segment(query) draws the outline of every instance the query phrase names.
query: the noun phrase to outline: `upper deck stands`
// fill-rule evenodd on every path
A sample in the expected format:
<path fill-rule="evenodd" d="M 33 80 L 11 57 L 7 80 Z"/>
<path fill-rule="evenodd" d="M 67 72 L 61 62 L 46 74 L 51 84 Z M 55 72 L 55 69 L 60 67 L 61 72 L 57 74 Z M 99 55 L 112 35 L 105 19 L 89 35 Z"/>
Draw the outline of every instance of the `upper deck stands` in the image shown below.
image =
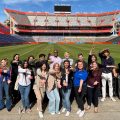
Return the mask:
<path fill-rule="evenodd" d="M 45 26 L 101 26 L 112 25 L 114 20 L 115 20 L 117 16 L 120 12 L 120 11 L 109 12 L 105 13 L 93 14 L 92 13 L 90 14 L 85 13 L 75 14 L 54 14 L 39 12 L 23 12 L 14 10 L 6 9 L 5 10 L 5 11 L 9 16 L 15 20 L 16 24 L 24 25 L 28 25 L 32 26 L 30 25 Z"/>

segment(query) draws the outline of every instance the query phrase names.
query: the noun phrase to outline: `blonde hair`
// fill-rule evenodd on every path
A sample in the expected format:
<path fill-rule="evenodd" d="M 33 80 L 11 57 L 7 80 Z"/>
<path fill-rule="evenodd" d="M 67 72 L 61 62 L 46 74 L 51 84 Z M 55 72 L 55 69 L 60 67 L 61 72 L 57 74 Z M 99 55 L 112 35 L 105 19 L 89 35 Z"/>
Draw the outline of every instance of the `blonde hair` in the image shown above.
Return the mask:
<path fill-rule="evenodd" d="M 2 60 L 1 58 L 1 63 L 3 60 L 7 63 L 5 64 L 8 64 L 8 59 L 7 58 L 3 58 Z"/>
<path fill-rule="evenodd" d="M 3 58 L 2 60 L 1 58 L 0 64 L 0 68 L 2 68 L 1 62 L 4 60 L 6 63 L 6 67 L 8 67 L 8 59 L 7 58 Z"/>
<path fill-rule="evenodd" d="M 65 52 L 64 55 L 65 57 L 66 54 L 70 55 L 69 52 Z"/>
<path fill-rule="evenodd" d="M 60 67 L 59 63 L 55 63 L 53 66 L 53 68 L 54 70 L 57 64 L 59 67 L 60 69 Z"/>

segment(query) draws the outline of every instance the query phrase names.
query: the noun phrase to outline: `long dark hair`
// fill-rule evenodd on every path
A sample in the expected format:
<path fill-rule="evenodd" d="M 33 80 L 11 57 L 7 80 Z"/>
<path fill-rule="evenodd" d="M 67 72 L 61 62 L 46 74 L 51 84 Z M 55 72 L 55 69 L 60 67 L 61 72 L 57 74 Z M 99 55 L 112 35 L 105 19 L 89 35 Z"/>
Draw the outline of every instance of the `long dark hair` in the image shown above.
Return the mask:
<path fill-rule="evenodd" d="M 21 67 L 24 69 L 24 64 L 27 63 L 27 68 L 29 68 L 28 61 L 26 60 L 24 60 Z M 24 77 L 25 75 L 25 81 L 27 85 L 27 79 L 26 81 L 27 73 L 23 73 Z"/>
<path fill-rule="evenodd" d="M 42 66 L 45 65 L 46 65 L 46 70 L 44 71 L 48 72 L 49 70 L 49 65 L 45 62 L 43 61 L 41 64 L 40 69 L 42 72 Z"/>
<path fill-rule="evenodd" d="M 27 68 L 29 68 L 29 65 L 27 60 L 24 60 L 21 66 L 24 70 L 24 64 L 27 63 Z"/>
<path fill-rule="evenodd" d="M 68 68 L 70 68 L 70 61 L 68 60 L 64 60 L 63 64 L 63 66 L 65 62 L 68 62 L 69 64 Z M 65 68 L 65 67 L 64 66 L 64 68 Z"/>
<path fill-rule="evenodd" d="M 97 65 L 96 71 L 97 70 L 99 70 L 99 65 L 97 61 L 95 61 L 90 64 L 96 63 Z"/>
<path fill-rule="evenodd" d="M 15 56 L 18 56 L 16 55 L 20 56 L 18 55 L 20 54 L 14 54 L 13 56 L 13 60 L 15 60 Z M 19 56 L 18 58 L 18 62 L 19 60 Z"/>
<path fill-rule="evenodd" d="M 97 56 L 94 54 L 92 54 L 91 57 L 91 63 L 92 61 L 92 57 L 94 56 L 97 62 Z"/>
<path fill-rule="evenodd" d="M 32 55 L 30 55 L 27 60 L 29 62 L 30 57 L 32 57 L 34 59 L 36 58 Z"/>

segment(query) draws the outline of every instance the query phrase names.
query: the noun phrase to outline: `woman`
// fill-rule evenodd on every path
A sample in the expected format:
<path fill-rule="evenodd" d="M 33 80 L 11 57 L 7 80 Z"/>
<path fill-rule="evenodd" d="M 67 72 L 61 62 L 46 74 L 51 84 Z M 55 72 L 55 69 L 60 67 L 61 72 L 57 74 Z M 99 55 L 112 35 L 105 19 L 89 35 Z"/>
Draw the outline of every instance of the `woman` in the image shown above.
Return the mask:
<path fill-rule="evenodd" d="M 79 117 L 82 117 L 83 116 L 85 112 L 84 107 L 84 102 L 83 101 L 86 90 L 86 81 L 88 74 L 86 70 L 84 68 L 83 62 L 82 61 L 78 61 L 77 66 L 77 68 L 74 74 L 74 87 L 76 99 L 76 101 L 78 105 L 79 111 L 78 109 L 77 114 L 79 114 Z"/>
<path fill-rule="evenodd" d="M 90 51 L 88 59 L 88 72 L 91 72 L 93 62 L 97 62 L 98 67 L 101 69 L 103 66 L 99 63 L 97 61 L 97 56 L 94 54 L 92 52 L 94 48 L 94 46 Z M 102 88 L 100 85 L 99 90 L 100 88 L 99 93 L 99 97 L 103 96 L 102 95 Z M 101 83 L 99 84 L 101 85 Z"/>
<path fill-rule="evenodd" d="M 61 88 L 60 81 L 61 77 L 60 66 L 58 63 L 55 63 L 53 66 L 53 70 L 50 70 L 49 73 L 50 75 L 47 82 L 47 91 L 46 91 L 48 99 L 49 99 L 49 104 L 48 108 L 51 115 L 54 115 L 56 112 L 56 114 L 60 114 L 59 109 L 60 101 L 60 97 L 59 93 L 58 88 Z"/>
<path fill-rule="evenodd" d="M 31 83 L 30 96 L 30 103 L 31 107 L 35 102 L 36 100 L 35 94 L 33 88 L 33 84 L 34 86 L 36 72 L 35 68 L 35 64 L 36 58 L 35 60 L 34 55 L 33 57 L 32 55 L 28 57 L 27 62 L 28 60 L 29 69 L 31 70 L 31 74 L 32 78 Z"/>
<path fill-rule="evenodd" d="M 70 100 L 70 96 L 72 87 L 73 73 L 70 69 L 70 61 L 69 60 L 65 60 L 63 64 L 64 66 L 64 67 L 61 72 L 61 77 L 62 75 L 61 82 L 62 88 L 61 89 L 62 93 L 62 97 L 63 107 L 62 112 L 63 112 L 67 111 L 65 116 L 69 116 L 71 109 Z"/>
<path fill-rule="evenodd" d="M 88 69 L 90 70 L 92 68 L 92 64 L 93 62 L 97 62 L 97 56 L 94 54 L 92 52 L 94 48 L 94 46 L 90 51 L 88 58 Z M 97 63 L 100 69 L 101 67 L 102 69 L 102 65 L 99 63 Z"/>
<path fill-rule="evenodd" d="M 19 54 L 15 54 L 13 57 L 13 60 L 11 62 L 11 82 L 12 80 L 10 87 L 10 93 L 12 97 L 12 101 L 14 105 L 15 104 L 19 101 L 20 97 L 18 91 L 14 89 L 17 78 L 18 72 L 18 66 L 23 63 L 20 61 Z"/>
<path fill-rule="evenodd" d="M 92 62 L 98 61 L 97 60 L 97 56 L 95 54 L 91 54 L 91 56 L 89 53 L 88 62 L 88 66 L 91 67 L 92 65 L 91 66 Z"/>
<path fill-rule="evenodd" d="M 92 65 L 92 61 L 93 62 L 97 61 L 97 56 L 96 55 L 92 53 L 94 49 L 94 48 L 93 46 L 89 53 L 88 60 L 88 68 L 89 70 Z"/>
<path fill-rule="evenodd" d="M 31 110 L 30 109 L 29 96 L 31 85 L 31 81 L 32 77 L 31 76 L 31 72 L 29 68 L 28 67 L 28 62 L 25 60 L 23 63 L 22 68 L 20 65 L 18 68 L 18 77 L 19 89 L 21 97 L 23 107 L 22 112 L 23 113 L 25 113 L 27 110 L 28 114 Z"/>
<path fill-rule="evenodd" d="M 39 117 L 42 118 L 43 118 L 43 115 L 42 110 L 43 112 L 42 107 L 42 101 L 44 97 L 45 92 L 45 88 L 46 82 L 48 78 L 48 74 L 49 76 L 48 71 L 48 67 L 46 63 L 47 62 L 43 62 L 42 64 L 41 62 L 41 67 L 37 69 L 36 74 L 35 82 L 33 87 L 37 100 L 37 108 L 39 112 Z"/>
<path fill-rule="evenodd" d="M 11 111 L 12 102 L 9 94 L 9 89 L 11 81 L 10 78 L 10 71 L 8 67 L 7 68 L 7 63 L 8 63 L 6 58 L 1 60 L 0 71 L 0 110 L 1 110 L 6 106 L 6 107 L 8 111 Z M 4 100 L 3 96 L 4 98 L 4 96 L 4 92 L 5 94 L 6 100 L 6 104 L 5 106 Z"/>
<path fill-rule="evenodd" d="M 35 75 L 35 66 L 36 58 L 35 60 L 34 56 L 30 55 L 32 56 L 29 56 L 27 60 L 29 65 L 29 67 L 33 72 Z"/>
<path fill-rule="evenodd" d="M 92 65 L 91 70 L 89 72 L 87 83 L 87 102 L 88 106 L 87 109 L 88 111 L 91 107 L 91 103 L 93 103 L 94 107 L 94 112 L 97 113 L 98 111 L 98 102 L 99 90 L 100 86 L 101 76 L 102 72 L 101 71 L 98 67 L 98 66 L 97 62 L 94 62 L 90 65 Z"/>

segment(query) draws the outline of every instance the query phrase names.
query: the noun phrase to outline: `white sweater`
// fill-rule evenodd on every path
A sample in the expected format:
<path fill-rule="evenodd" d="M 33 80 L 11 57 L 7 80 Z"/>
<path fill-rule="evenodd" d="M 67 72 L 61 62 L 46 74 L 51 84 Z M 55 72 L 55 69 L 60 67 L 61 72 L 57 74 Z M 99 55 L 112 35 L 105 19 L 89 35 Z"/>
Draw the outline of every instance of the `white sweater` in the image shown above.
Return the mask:
<path fill-rule="evenodd" d="M 19 85 L 23 86 L 27 86 L 31 84 L 31 80 L 30 79 L 31 75 L 31 71 L 28 69 L 24 69 L 20 67 L 18 67 L 18 81 Z M 26 75 L 25 76 L 25 74 L 26 74 Z"/>

